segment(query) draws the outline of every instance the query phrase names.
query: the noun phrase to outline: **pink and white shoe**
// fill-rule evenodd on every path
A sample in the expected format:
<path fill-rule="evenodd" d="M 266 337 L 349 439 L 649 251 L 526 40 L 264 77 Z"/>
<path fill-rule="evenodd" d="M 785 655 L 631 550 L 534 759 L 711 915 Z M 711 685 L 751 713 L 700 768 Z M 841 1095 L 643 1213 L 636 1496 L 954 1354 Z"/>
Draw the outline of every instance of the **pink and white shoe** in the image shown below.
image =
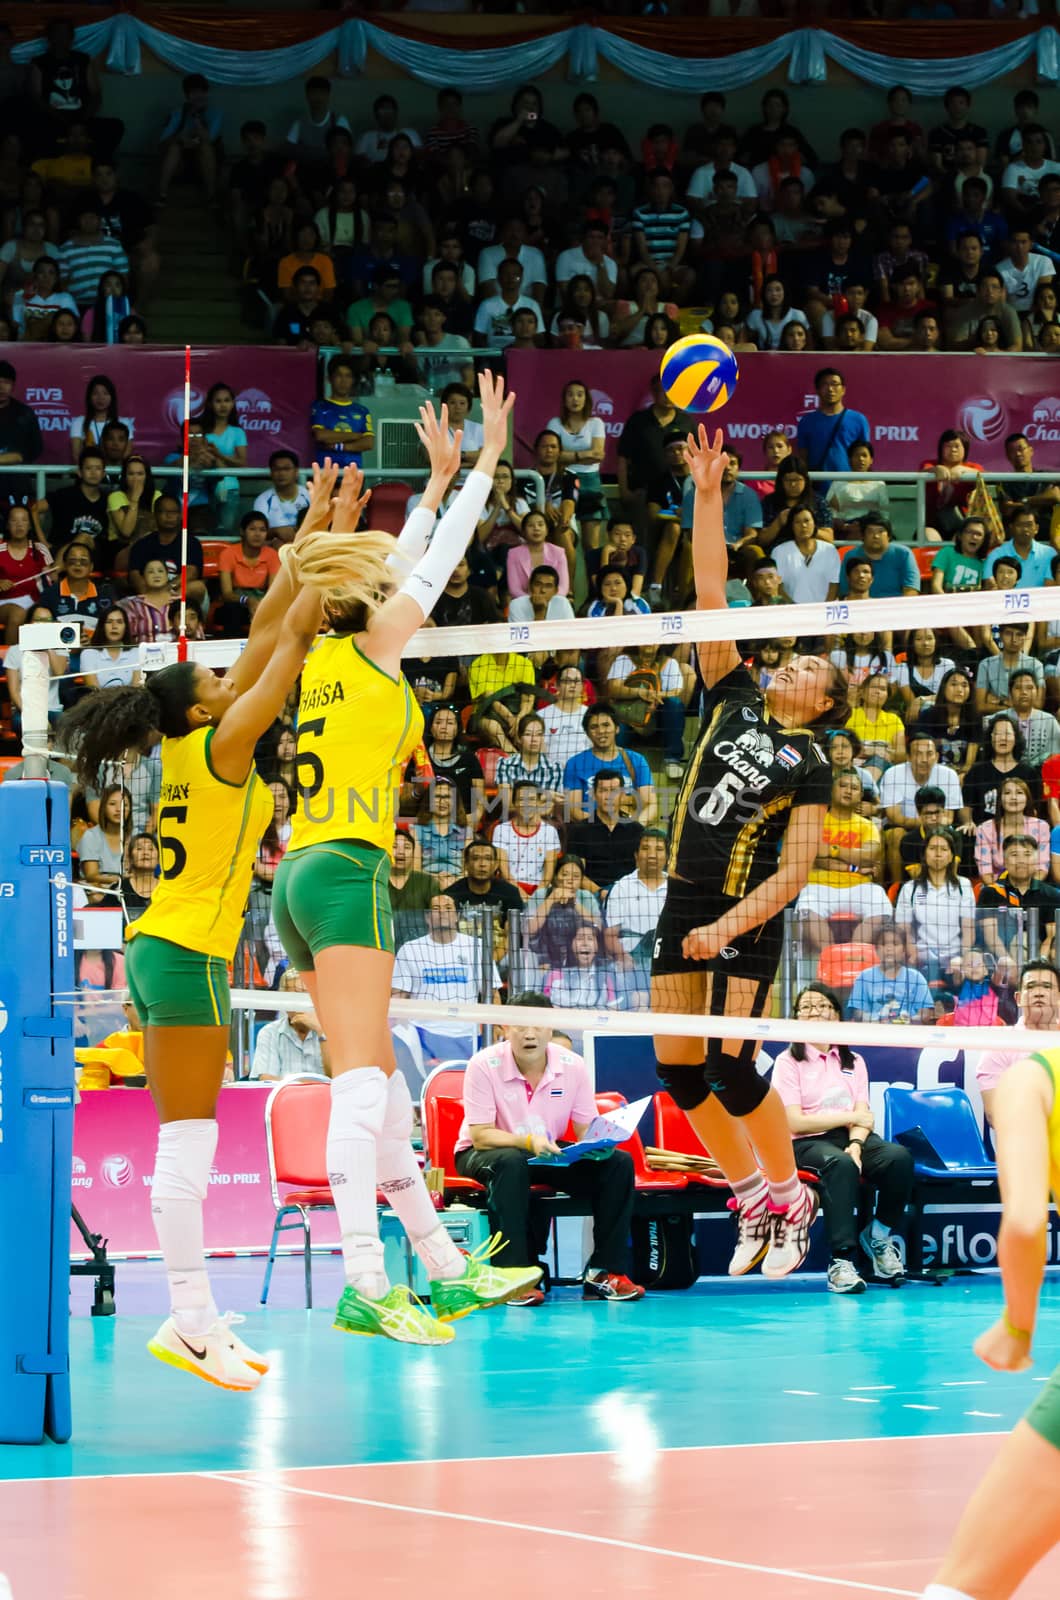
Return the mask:
<path fill-rule="evenodd" d="M 800 1199 L 785 1208 L 777 1208 L 769 1201 L 768 1209 L 772 1230 L 772 1239 L 762 1264 L 762 1276 L 771 1279 L 779 1279 L 795 1271 L 805 1260 L 810 1248 L 810 1233 L 819 1209 L 819 1199 L 816 1191 L 802 1183 Z"/>
<path fill-rule="evenodd" d="M 735 1213 L 737 1226 L 737 1243 L 728 1268 L 728 1276 L 740 1276 L 748 1274 L 763 1260 L 772 1245 L 774 1217 L 765 1203 L 750 1210 L 742 1207 L 737 1199 L 733 1198 L 728 1201 L 728 1209 Z"/>

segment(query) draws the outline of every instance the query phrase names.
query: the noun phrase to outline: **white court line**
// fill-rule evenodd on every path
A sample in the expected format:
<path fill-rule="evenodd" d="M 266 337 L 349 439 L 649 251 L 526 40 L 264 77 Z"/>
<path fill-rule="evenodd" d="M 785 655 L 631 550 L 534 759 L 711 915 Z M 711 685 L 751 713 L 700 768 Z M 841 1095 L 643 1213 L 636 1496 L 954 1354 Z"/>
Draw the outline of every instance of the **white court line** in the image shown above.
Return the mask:
<path fill-rule="evenodd" d="M 239 1477 L 218 1473 L 201 1473 L 205 1479 L 224 1482 L 243 1488 L 258 1489 L 265 1487 L 300 1496 L 360 1506 L 370 1509 L 391 1511 L 512 1531 L 524 1532 L 624 1550 L 632 1553 L 653 1555 L 707 1566 L 780 1577 L 851 1590 L 916 1599 L 915 1592 L 798 1571 L 730 1560 L 594 1534 L 483 1516 L 323 1491 L 287 1484 L 272 1475 L 261 1474 Z"/>
<path fill-rule="evenodd" d="M 977 1379 L 975 1380 L 941 1381 L 940 1387 L 964 1387 L 985 1386 L 987 1380 Z"/>
<path fill-rule="evenodd" d="M 1003 1413 L 992 1413 L 976 1410 L 964 1412 L 966 1416 L 981 1418 L 1001 1419 Z"/>
<path fill-rule="evenodd" d="M 892 1385 L 863 1385 L 851 1386 L 851 1393 L 856 1393 L 889 1392 L 894 1390 L 896 1386 Z"/>
<path fill-rule="evenodd" d="M 870 1405 L 880 1403 L 876 1399 L 865 1396 L 857 1395 L 846 1395 L 839 1398 L 845 1403 L 849 1403 L 866 1404 Z"/>
<path fill-rule="evenodd" d="M 907 1403 L 903 1405 L 903 1409 L 910 1409 L 915 1411 L 928 1412 L 936 1412 L 940 1409 L 938 1406 L 922 1404 Z"/>
<path fill-rule="evenodd" d="M 882 1446 L 892 1442 L 921 1443 L 934 1440 L 1005 1436 L 1009 1430 L 957 1430 L 926 1434 L 820 1438 L 814 1439 L 743 1441 L 662 1447 L 660 1454 L 787 1448 L 793 1449 L 846 1444 Z M 458 1466 L 472 1464 L 519 1461 L 545 1461 L 613 1457 L 616 1452 L 609 1450 L 580 1450 L 559 1452 L 504 1453 L 492 1455 L 413 1458 L 336 1463 L 318 1462 L 278 1467 L 274 1470 L 287 1473 L 329 1470 L 371 1469 L 386 1467 Z M 192 1478 L 208 1475 L 208 1469 L 200 1468 L 139 1472 L 60 1473 L 21 1477 L 0 1477 L 0 1483 L 11 1485 L 26 1483 L 57 1483 Z M 253 1468 L 236 1466 L 226 1470 L 233 1473 L 252 1472 Z M 54 1445 L 53 1449 L 66 1450 L 66 1446 Z"/>

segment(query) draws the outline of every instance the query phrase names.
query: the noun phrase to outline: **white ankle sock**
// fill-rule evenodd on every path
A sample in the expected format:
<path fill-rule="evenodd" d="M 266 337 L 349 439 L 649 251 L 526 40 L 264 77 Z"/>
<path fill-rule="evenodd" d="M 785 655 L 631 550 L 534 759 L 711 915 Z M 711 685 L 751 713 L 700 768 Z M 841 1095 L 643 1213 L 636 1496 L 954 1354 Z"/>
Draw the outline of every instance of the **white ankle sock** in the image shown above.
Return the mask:
<path fill-rule="evenodd" d="M 794 1205 L 799 1201 L 802 1193 L 802 1184 L 796 1172 L 790 1179 L 779 1182 L 767 1180 L 770 1201 L 775 1208 L 785 1209 Z"/>
<path fill-rule="evenodd" d="M 432 1279 L 454 1279 L 464 1276 L 466 1260 L 439 1222 L 411 1143 L 413 1111 L 406 1080 L 398 1071 L 388 1081 L 386 1115 L 376 1149 L 376 1172 L 377 1186 L 399 1218 L 418 1256 Z"/>
<path fill-rule="evenodd" d="M 389 1286 L 383 1265 L 383 1247 L 379 1237 L 376 1203 L 377 1144 L 383 1125 L 386 1109 L 387 1078 L 379 1067 L 355 1068 L 332 1079 L 331 1107 L 326 1150 L 328 1177 L 338 1214 L 346 1279 L 355 1289 L 371 1298 L 382 1298 Z"/>
<path fill-rule="evenodd" d="M 924 1592 L 922 1600 L 973 1600 L 973 1598 L 962 1591 L 958 1591 L 950 1587 L 932 1584 Z"/>
<path fill-rule="evenodd" d="M 768 1201 L 769 1191 L 761 1172 L 755 1172 L 751 1177 L 731 1183 L 731 1187 L 741 1210 L 752 1212 L 762 1209 Z"/>
<path fill-rule="evenodd" d="M 152 1191 L 152 1216 L 168 1277 L 172 1316 L 180 1332 L 195 1336 L 205 1333 L 219 1315 L 211 1293 L 204 1255 L 203 1208 L 218 1138 L 217 1122 L 211 1118 L 164 1123 L 160 1126 Z"/>

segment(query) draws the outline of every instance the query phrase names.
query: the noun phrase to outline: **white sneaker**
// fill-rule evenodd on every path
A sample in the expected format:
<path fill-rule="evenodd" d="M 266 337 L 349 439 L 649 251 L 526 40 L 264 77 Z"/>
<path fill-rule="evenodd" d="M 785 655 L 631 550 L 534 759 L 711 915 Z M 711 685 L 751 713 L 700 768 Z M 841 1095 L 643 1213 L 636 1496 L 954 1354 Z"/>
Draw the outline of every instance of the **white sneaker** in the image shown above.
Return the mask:
<path fill-rule="evenodd" d="M 174 1319 L 170 1316 L 147 1344 L 149 1352 L 161 1361 L 221 1388 L 239 1391 L 249 1391 L 257 1387 L 261 1377 L 238 1355 L 230 1327 L 219 1317 L 206 1334 L 185 1338 L 178 1332 Z"/>
<path fill-rule="evenodd" d="M 874 1235 L 873 1224 L 870 1223 L 859 1236 L 863 1249 L 872 1260 L 876 1276 L 882 1279 L 891 1280 L 905 1275 L 905 1267 L 898 1238 L 894 1234 Z"/>
<path fill-rule="evenodd" d="M 819 1200 L 816 1192 L 803 1183 L 801 1199 L 782 1211 L 769 1210 L 772 1226 L 772 1240 L 762 1266 L 762 1276 L 775 1280 L 786 1276 L 800 1267 L 809 1252 L 811 1228 L 819 1210 Z"/>
<path fill-rule="evenodd" d="M 735 1213 L 737 1225 L 737 1244 L 728 1268 L 728 1276 L 742 1276 L 750 1272 L 763 1260 L 772 1243 L 774 1219 L 767 1206 L 762 1206 L 749 1213 L 742 1208 L 734 1197 L 728 1203 L 728 1208 Z"/>
<path fill-rule="evenodd" d="M 866 1289 L 866 1284 L 853 1262 L 845 1258 L 836 1258 L 830 1263 L 827 1273 L 827 1288 L 833 1292 L 840 1293 L 863 1293 Z"/>
<path fill-rule="evenodd" d="M 243 1315 L 229 1311 L 219 1318 L 218 1322 L 215 1326 L 228 1328 L 231 1346 L 239 1358 L 249 1367 L 262 1376 L 269 1372 L 269 1362 L 264 1356 L 254 1350 L 232 1331 L 234 1325 L 244 1323 L 246 1319 Z"/>

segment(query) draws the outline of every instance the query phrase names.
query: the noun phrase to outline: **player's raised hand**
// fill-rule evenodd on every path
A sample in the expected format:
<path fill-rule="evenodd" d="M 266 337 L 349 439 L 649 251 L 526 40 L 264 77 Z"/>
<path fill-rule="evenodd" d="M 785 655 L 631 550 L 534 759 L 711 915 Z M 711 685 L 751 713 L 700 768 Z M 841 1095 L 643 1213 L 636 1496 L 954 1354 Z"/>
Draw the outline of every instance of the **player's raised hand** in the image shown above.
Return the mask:
<path fill-rule="evenodd" d="M 338 532 L 355 532 L 359 525 L 364 511 L 371 497 L 371 489 L 364 489 L 364 476 L 360 467 L 351 463 L 344 469 L 338 493 L 332 501 L 331 527 Z"/>
<path fill-rule="evenodd" d="M 498 459 L 504 453 L 508 439 L 508 423 L 515 401 L 514 393 L 505 394 L 504 380 L 501 375 L 486 371 L 479 375 L 478 383 L 482 406 L 483 426 L 483 453 L 495 453 Z"/>
<path fill-rule="evenodd" d="M 420 421 L 415 425 L 417 434 L 427 454 L 432 476 L 444 480 L 446 485 L 460 469 L 461 461 L 462 429 L 450 435 L 448 409 L 443 403 L 438 414 L 429 403 L 420 407 L 419 415 Z"/>
<path fill-rule="evenodd" d="M 339 476 L 339 467 L 326 456 L 323 463 L 314 463 L 308 483 L 309 505 L 299 525 L 298 532 L 303 533 L 319 531 L 329 527 L 332 514 L 332 503 Z"/>
<path fill-rule="evenodd" d="M 723 447 L 723 436 L 720 429 L 716 431 L 712 442 L 704 424 L 700 424 L 698 432 L 689 434 L 684 449 L 684 458 L 699 492 L 706 494 L 712 494 L 720 491 L 721 478 L 728 459 Z"/>

